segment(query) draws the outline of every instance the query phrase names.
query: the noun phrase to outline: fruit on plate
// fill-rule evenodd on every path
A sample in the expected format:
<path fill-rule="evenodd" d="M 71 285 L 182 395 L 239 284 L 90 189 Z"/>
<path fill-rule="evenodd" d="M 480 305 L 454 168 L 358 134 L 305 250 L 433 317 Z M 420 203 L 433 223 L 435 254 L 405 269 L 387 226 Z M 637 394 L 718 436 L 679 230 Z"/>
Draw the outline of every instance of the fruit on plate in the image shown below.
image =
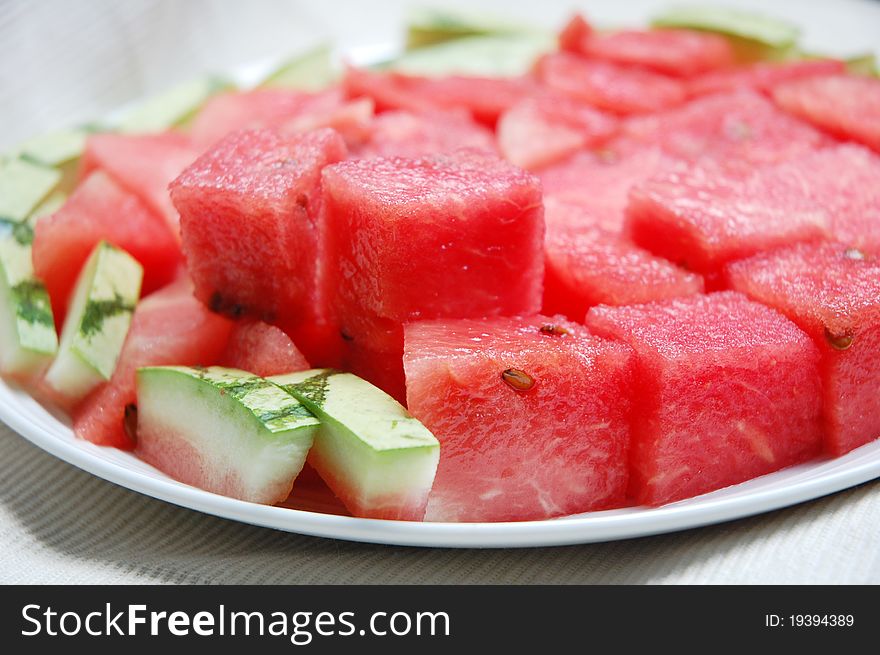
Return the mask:
<path fill-rule="evenodd" d="M 800 326 L 811 337 L 822 357 L 821 373 L 824 402 L 825 438 L 826 450 L 836 457 L 880 436 L 880 368 L 876 364 L 880 351 L 880 258 L 839 242 L 797 246 L 760 255 L 731 265 L 728 271 L 728 279 L 731 286 L 756 300 L 779 310 Z"/>
<path fill-rule="evenodd" d="M 329 244 L 327 252 L 332 305 L 337 310 L 345 345 L 361 363 L 366 355 L 373 366 L 358 366 L 352 371 L 381 386 L 381 377 L 367 369 L 380 369 L 402 382 L 402 324 L 410 320 L 448 316 L 467 317 L 532 313 L 541 307 L 543 215 L 539 180 L 487 152 L 465 150 L 417 159 L 397 158 L 349 161 L 329 166 L 323 170 L 324 207 Z"/>
<path fill-rule="evenodd" d="M 197 297 L 214 311 L 237 317 L 244 314 L 282 327 L 312 363 L 334 363 L 325 343 L 338 340 L 327 305 L 323 267 L 326 261 L 320 191 L 320 174 L 323 167 L 346 157 L 346 147 L 339 135 L 327 128 L 299 135 L 284 135 L 269 129 L 237 131 L 218 142 L 182 173 L 171 185 L 171 197 L 181 216 L 181 229 L 184 252 Z"/>
<path fill-rule="evenodd" d="M 210 311 L 193 296 L 191 283 L 184 278 L 141 300 L 136 307 L 125 342 L 110 380 L 100 386 L 73 410 L 73 430 L 76 435 L 96 444 L 131 449 L 134 445 L 131 435 L 137 414 L 135 372 L 139 367 L 172 365 L 193 366 L 198 365 L 205 366 L 218 363 L 223 355 L 232 329 L 231 321 Z"/>
<path fill-rule="evenodd" d="M 551 89 L 602 110 L 624 115 L 647 113 L 676 106 L 685 100 L 685 87 L 679 80 L 654 72 L 599 60 L 591 60 L 566 52 L 547 54 L 536 63 L 536 75 L 541 82 Z"/>
<path fill-rule="evenodd" d="M 784 316 L 737 293 L 724 292 L 624 307 L 597 306 L 589 311 L 585 324 L 597 334 L 622 341 L 635 349 L 638 364 L 635 382 L 628 392 L 632 399 L 634 419 L 630 460 L 630 493 L 639 504 L 660 505 L 724 487 L 813 458 L 821 450 L 821 386 L 819 378 L 819 354 L 809 337 Z"/>
<path fill-rule="evenodd" d="M 258 320 L 243 319 L 235 323 L 226 351 L 224 365 L 230 368 L 241 369 L 262 377 L 310 369 L 309 363 L 288 336 L 279 328 Z"/>
<path fill-rule="evenodd" d="M 626 240 L 620 235 L 595 224 L 591 217 L 580 206 L 545 199 L 545 276 L 543 310 L 547 314 L 563 314 L 575 321 L 581 322 L 589 307 L 599 304 L 620 305 L 640 303 L 700 293 L 704 290 L 701 276 L 675 266 L 672 262 L 655 256 Z"/>
<path fill-rule="evenodd" d="M 539 519 L 624 505 L 629 441 L 629 404 L 631 396 L 631 350 L 588 334 L 584 328 L 558 317 L 535 316 L 530 318 L 500 318 L 485 320 L 442 320 L 414 322 L 406 326 L 405 364 L 408 408 L 441 441 L 440 462 L 428 503 L 426 521 L 513 521 Z"/>
<path fill-rule="evenodd" d="M 170 131 L 162 133 L 138 135 L 120 134 L 94 134 L 88 138 L 80 166 L 80 175 L 85 178 L 98 169 L 104 171 L 119 185 L 136 196 L 149 208 L 164 219 L 172 235 L 179 240 L 179 219 L 168 195 L 168 185 L 187 166 L 195 160 L 199 151 L 186 135 Z"/>
<path fill-rule="evenodd" d="M 686 170 L 666 172 L 637 185 L 632 189 L 627 210 L 627 229 L 635 243 L 690 270 L 706 275 L 711 288 L 725 263 L 766 250 L 798 242 L 822 239 L 831 235 L 831 214 L 798 190 L 797 184 L 781 186 L 761 171 L 751 175 L 730 171 L 706 163 Z"/>
<path fill-rule="evenodd" d="M 215 493 L 255 503 L 275 504 L 287 498 L 311 448 L 319 422 L 298 400 L 267 380 L 237 369 L 167 366 L 139 368 L 137 372 L 137 454 L 146 461 L 177 480 Z"/>
<path fill-rule="evenodd" d="M 769 94 L 776 86 L 793 80 L 844 72 L 845 62 L 835 59 L 808 59 L 782 62 L 760 62 L 748 66 L 716 71 L 699 76 L 688 82 L 688 90 L 691 95 L 704 95 L 712 93 L 734 91 L 738 89 L 750 89 Z"/>
<path fill-rule="evenodd" d="M 377 387 L 350 373 L 326 369 L 316 369 L 269 378 L 302 402 L 321 422 L 308 461 L 354 516 L 385 519 L 422 520 L 440 455 L 440 447 L 436 438 L 398 402 Z"/>
<path fill-rule="evenodd" d="M 569 98 L 547 94 L 521 101 L 503 113 L 497 125 L 498 148 L 509 162 L 526 169 L 535 170 L 564 159 L 583 148 L 598 146 L 615 134 L 619 124 L 615 117 Z"/>
<path fill-rule="evenodd" d="M 130 134 L 153 134 L 186 125 L 206 101 L 215 94 L 229 87 L 229 81 L 216 77 L 208 76 L 183 82 L 146 99 L 124 113 L 120 119 L 113 127 L 120 132 Z"/>
<path fill-rule="evenodd" d="M 68 312 L 64 323 L 57 355 L 46 373 L 44 380 L 62 406 L 73 407 L 97 386 L 111 377 L 131 323 L 131 317 L 140 294 L 143 270 L 139 263 L 126 252 L 102 240 L 97 244 L 83 267 L 73 289 Z"/>
<path fill-rule="evenodd" d="M 788 112 L 811 123 L 837 137 L 857 141 L 880 153 L 880 78 L 853 75 L 830 75 L 793 81 L 777 86 L 772 93 L 777 104 Z"/>
<path fill-rule="evenodd" d="M 126 191 L 102 171 L 96 171 L 80 183 L 61 208 L 53 214 L 38 221 L 34 229 L 33 252 L 33 264 L 36 277 L 44 282 L 52 302 L 56 326 L 63 324 L 71 291 L 81 268 L 96 245 L 103 239 L 126 251 L 139 261 L 144 270 L 143 293 L 150 293 L 174 279 L 180 267 L 181 257 L 178 243 L 161 218 L 149 209 L 134 195 Z"/>
<path fill-rule="evenodd" d="M 636 118 L 627 122 L 623 130 L 624 137 L 649 146 L 660 147 L 671 156 L 692 161 L 709 156 L 729 166 L 737 165 L 748 172 L 756 165 L 770 164 L 799 156 L 805 152 L 827 145 L 832 142 L 817 130 L 777 109 L 770 101 L 754 91 L 741 90 L 729 93 L 719 93 L 696 99 L 670 111 Z"/>

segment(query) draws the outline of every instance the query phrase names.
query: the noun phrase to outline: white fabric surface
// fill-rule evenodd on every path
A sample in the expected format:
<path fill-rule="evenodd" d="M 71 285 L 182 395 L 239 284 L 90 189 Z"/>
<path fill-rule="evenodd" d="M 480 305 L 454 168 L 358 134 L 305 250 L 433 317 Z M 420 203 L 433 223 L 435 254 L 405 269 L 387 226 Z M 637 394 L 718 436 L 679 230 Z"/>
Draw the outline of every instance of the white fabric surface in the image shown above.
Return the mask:
<path fill-rule="evenodd" d="M 432 550 L 355 544 L 294 535 L 239 524 L 189 511 L 116 487 L 55 459 L 0 425 L 0 583 L 782 583 L 880 583 L 880 483 L 875 482 L 821 500 L 750 519 L 670 535 L 597 545 L 509 551 Z M 294 51 L 328 36 L 351 47 L 394 40 L 406 2 L 327 2 L 203 0 L 170 1 L 113 0 L 0 0 L 0 149 L 46 129 L 98 117 L 122 103 L 197 74 Z M 859 2 L 762 2 L 746 0 L 745 5 L 793 7 L 815 27 L 807 32 L 807 42 L 821 46 L 839 44 L 841 30 L 854 50 L 876 45 L 876 26 L 860 25 L 846 10 Z M 574 2 L 517 3 L 487 0 L 485 6 L 557 24 Z M 612 22 L 621 22 L 665 1 L 582 2 Z"/>

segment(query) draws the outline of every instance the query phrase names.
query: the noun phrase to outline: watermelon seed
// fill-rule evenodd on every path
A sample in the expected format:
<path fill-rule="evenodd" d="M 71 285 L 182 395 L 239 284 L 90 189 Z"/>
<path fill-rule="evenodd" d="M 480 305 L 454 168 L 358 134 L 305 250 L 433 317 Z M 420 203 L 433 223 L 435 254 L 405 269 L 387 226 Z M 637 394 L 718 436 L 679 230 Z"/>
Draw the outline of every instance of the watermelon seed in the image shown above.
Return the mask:
<path fill-rule="evenodd" d="M 125 434 L 131 439 L 132 443 L 137 443 L 137 422 L 138 412 L 136 404 L 130 403 L 125 406 L 123 424 Z"/>
<path fill-rule="evenodd" d="M 213 312 L 222 314 L 236 318 L 240 316 L 244 313 L 244 307 L 236 303 L 231 303 L 224 299 L 222 295 L 219 291 L 215 291 L 210 298 L 209 303 L 209 307 Z"/>
<path fill-rule="evenodd" d="M 849 349 L 852 345 L 854 341 L 854 336 L 851 334 L 836 334 L 832 332 L 826 327 L 825 330 L 825 337 L 830 346 L 836 350 L 843 351 Z"/>
<path fill-rule="evenodd" d="M 529 390 L 535 385 L 535 380 L 529 375 L 522 370 L 510 368 L 502 372 L 501 377 L 504 382 L 513 389 L 520 392 L 524 392 Z"/>
<path fill-rule="evenodd" d="M 543 324 L 539 329 L 542 334 L 554 336 L 561 336 L 570 334 L 569 330 L 561 326 L 553 324 Z"/>
<path fill-rule="evenodd" d="M 350 342 L 354 341 L 354 337 L 350 335 L 346 332 L 344 330 L 340 330 L 340 334 L 341 338 L 345 341 Z"/>
<path fill-rule="evenodd" d="M 860 261 L 865 259 L 865 254 L 857 248 L 851 247 L 844 250 L 844 256 L 848 258 L 848 259 Z"/>

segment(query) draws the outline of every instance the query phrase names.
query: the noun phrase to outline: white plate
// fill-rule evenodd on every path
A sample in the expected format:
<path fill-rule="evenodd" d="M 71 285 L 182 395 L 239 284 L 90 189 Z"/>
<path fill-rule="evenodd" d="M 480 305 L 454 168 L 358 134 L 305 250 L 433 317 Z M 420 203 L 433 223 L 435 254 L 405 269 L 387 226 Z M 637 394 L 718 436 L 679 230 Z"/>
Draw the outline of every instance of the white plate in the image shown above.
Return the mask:
<path fill-rule="evenodd" d="M 74 437 L 67 421 L 52 414 L 20 389 L 0 381 L 0 419 L 36 445 L 59 458 L 108 481 L 172 503 L 225 518 L 286 531 L 340 539 L 402 545 L 450 547 L 526 547 L 595 542 L 650 535 L 696 527 L 757 514 L 823 496 L 880 477 L 880 441 L 876 441 L 841 458 L 818 461 L 781 471 L 709 494 L 656 509 L 632 508 L 583 514 L 551 520 L 510 523 L 422 523 L 373 520 L 333 514 L 339 508 L 315 485 L 303 486 L 299 506 L 323 511 L 256 505 L 216 495 L 178 483 L 126 452 L 96 446 Z M 876 26 L 880 24 L 880 2 L 767 2 L 778 15 L 792 17 L 804 27 L 804 42 L 808 47 L 840 55 L 878 50 Z M 636 23 L 666 2 L 644 1 L 629 3 L 581 2 L 591 16 L 609 23 Z M 548 13 L 544 2 L 515 7 L 520 14 L 533 14 L 536 21 L 556 24 L 566 14 L 569 3 L 559 3 Z M 762 3 L 744 1 L 739 4 L 761 7 Z M 356 59 L 364 59 L 364 54 L 353 52 Z"/>

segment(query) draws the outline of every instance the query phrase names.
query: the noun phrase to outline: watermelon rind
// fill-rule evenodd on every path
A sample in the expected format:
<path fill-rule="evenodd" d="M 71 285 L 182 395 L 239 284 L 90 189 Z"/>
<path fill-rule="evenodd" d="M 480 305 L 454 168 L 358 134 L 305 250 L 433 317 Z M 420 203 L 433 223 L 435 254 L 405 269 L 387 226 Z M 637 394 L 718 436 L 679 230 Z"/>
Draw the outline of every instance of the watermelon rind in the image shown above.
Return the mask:
<path fill-rule="evenodd" d="M 265 77 L 259 86 L 266 88 L 286 88 L 307 91 L 319 91 L 333 83 L 339 76 L 340 72 L 334 65 L 332 56 L 333 48 L 329 43 L 323 43 L 311 49 L 284 61 Z"/>
<path fill-rule="evenodd" d="M 123 113 L 113 127 L 123 133 L 148 133 L 159 132 L 185 124 L 213 94 L 232 88 L 232 84 L 223 78 L 212 76 L 208 76 L 183 82 L 140 103 Z"/>
<path fill-rule="evenodd" d="M 422 47 L 464 37 L 483 35 L 516 33 L 531 31 L 528 26 L 491 13 L 441 7 L 432 7 L 418 6 L 408 9 L 406 21 L 406 45 L 409 49 Z"/>

